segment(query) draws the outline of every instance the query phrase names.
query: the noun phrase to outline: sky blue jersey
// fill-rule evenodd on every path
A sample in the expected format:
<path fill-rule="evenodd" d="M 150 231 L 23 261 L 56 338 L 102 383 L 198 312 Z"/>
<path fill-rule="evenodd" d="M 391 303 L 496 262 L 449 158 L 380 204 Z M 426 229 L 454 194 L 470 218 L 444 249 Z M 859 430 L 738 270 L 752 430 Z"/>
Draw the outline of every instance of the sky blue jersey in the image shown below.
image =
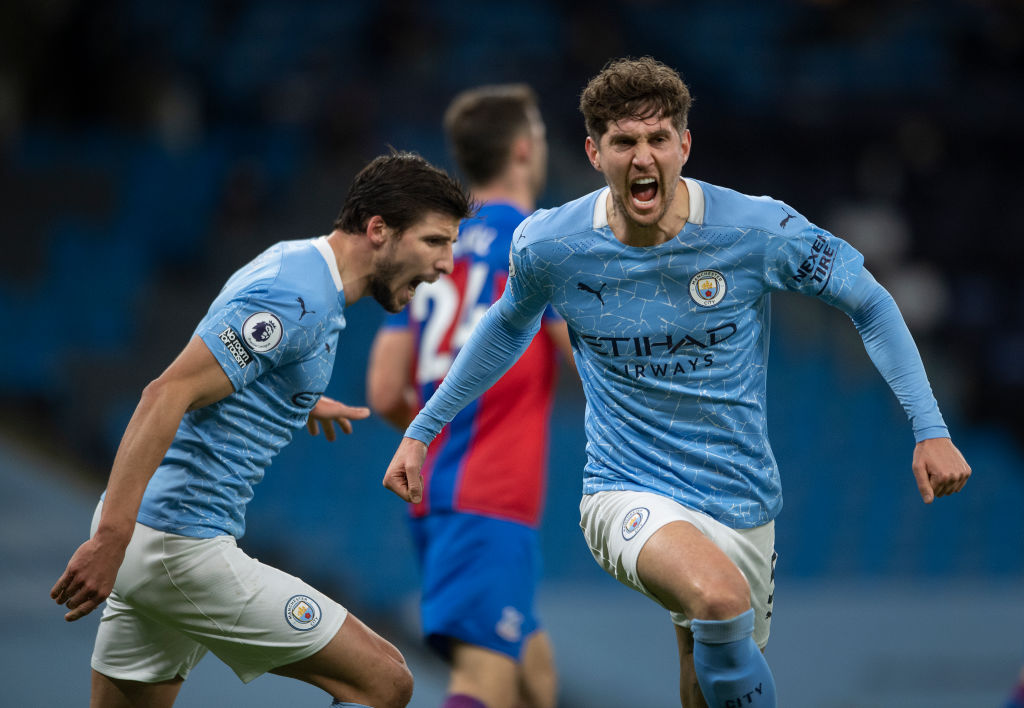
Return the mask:
<path fill-rule="evenodd" d="M 290 441 L 294 429 L 303 426 L 331 378 L 339 333 L 344 327 L 344 295 L 335 257 L 325 238 L 283 242 L 274 245 L 230 277 L 195 331 L 218 360 L 236 392 L 209 406 L 186 413 L 167 454 L 147 486 L 137 521 L 153 528 L 180 535 L 205 538 L 227 534 L 240 538 L 245 530 L 244 511 L 273 456 Z"/>
<path fill-rule="evenodd" d="M 522 224 L 513 238 L 509 281 L 502 299 L 486 314 L 440 388 L 405 434 L 424 441 L 431 439 L 456 410 L 481 391 L 516 357 L 549 301 L 567 321 L 586 398 L 587 461 L 583 489 L 585 494 L 606 490 L 645 490 L 669 496 L 734 528 L 750 528 L 773 520 L 782 506 L 780 475 L 767 438 L 766 388 L 771 290 L 790 290 L 814 297 L 843 310 L 854 320 L 871 357 L 907 411 L 917 440 L 948 436 L 915 345 L 892 298 L 863 267 L 863 256 L 845 241 L 814 225 L 785 203 L 766 197 L 754 197 L 686 178 L 690 202 L 688 222 L 676 237 L 654 247 L 630 247 L 617 240 L 608 225 L 605 188 L 553 210 L 540 210 Z"/>

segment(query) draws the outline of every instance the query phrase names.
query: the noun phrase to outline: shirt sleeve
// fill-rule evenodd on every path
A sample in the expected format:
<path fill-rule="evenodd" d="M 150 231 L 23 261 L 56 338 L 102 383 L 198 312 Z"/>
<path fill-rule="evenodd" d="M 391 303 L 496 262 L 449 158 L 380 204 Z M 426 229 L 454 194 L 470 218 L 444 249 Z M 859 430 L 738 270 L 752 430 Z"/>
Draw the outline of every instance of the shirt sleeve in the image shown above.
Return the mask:
<path fill-rule="evenodd" d="M 211 309 L 197 326 L 194 335 L 201 337 L 222 367 L 237 392 L 266 372 L 303 356 L 316 336 L 317 320 L 301 324 L 284 313 L 289 311 L 284 300 L 271 294 L 255 294 L 251 292 L 240 292 L 234 297 Z"/>
<path fill-rule="evenodd" d="M 406 431 L 404 436 L 416 439 L 428 444 L 456 414 L 500 379 L 528 347 L 538 330 L 549 298 L 541 283 L 535 276 L 530 251 L 513 251 L 510 255 L 509 277 L 501 298 L 490 307 L 458 354 L 448 374 Z"/>
<path fill-rule="evenodd" d="M 792 220 L 785 233 L 771 235 L 768 240 L 765 269 L 771 288 L 787 290 L 819 298 L 833 306 L 842 298 L 847 296 L 862 271 L 864 260 L 860 252 L 844 240 L 812 224 L 794 210 Z"/>
<path fill-rule="evenodd" d="M 834 304 L 851 318 L 861 336 L 869 356 L 897 397 L 911 422 L 916 442 L 931 438 L 950 437 L 932 391 L 918 349 L 895 301 L 867 270 L 863 268 L 857 280 Z"/>

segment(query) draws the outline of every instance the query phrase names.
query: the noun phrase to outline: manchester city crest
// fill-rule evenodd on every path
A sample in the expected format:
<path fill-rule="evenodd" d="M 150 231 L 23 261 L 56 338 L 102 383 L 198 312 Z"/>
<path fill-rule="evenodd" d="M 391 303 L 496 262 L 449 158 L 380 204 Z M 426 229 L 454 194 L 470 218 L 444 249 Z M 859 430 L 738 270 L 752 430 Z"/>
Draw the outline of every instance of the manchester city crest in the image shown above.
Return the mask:
<path fill-rule="evenodd" d="M 639 507 L 631 510 L 627 513 L 622 524 L 622 534 L 624 539 L 628 541 L 634 537 L 644 525 L 649 517 L 650 513 L 648 509 L 643 507 Z"/>
<path fill-rule="evenodd" d="M 726 294 L 727 288 L 725 278 L 718 270 L 704 270 L 695 275 L 690 281 L 689 290 L 692 299 L 700 306 L 709 307 L 716 305 L 722 301 Z"/>
<path fill-rule="evenodd" d="M 320 622 L 322 616 L 321 609 L 316 601 L 306 595 L 295 595 L 287 602 L 285 610 L 285 618 L 289 625 L 300 631 L 307 631 L 316 627 Z"/>

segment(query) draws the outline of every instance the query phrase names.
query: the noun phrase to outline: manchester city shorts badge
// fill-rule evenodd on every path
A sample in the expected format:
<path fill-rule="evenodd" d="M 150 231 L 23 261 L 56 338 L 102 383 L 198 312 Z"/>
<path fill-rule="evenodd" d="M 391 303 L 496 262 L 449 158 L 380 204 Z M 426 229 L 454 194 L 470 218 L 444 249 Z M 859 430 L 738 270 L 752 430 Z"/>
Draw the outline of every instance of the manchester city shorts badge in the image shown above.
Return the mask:
<path fill-rule="evenodd" d="M 295 629 L 301 631 L 307 631 L 316 627 L 320 622 L 322 615 L 321 609 L 316 601 L 306 595 L 295 595 L 287 602 L 285 610 L 285 620 Z"/>
<path fill-rule="evenodd" d="M 648 509 L 643 507 L 638 507 L 627 512 L 622 525 L 622 534 L 624 539 L 628 541 L 632 539 L 640 530 L 644 525 L 649 517 L 650 513 Z"/>

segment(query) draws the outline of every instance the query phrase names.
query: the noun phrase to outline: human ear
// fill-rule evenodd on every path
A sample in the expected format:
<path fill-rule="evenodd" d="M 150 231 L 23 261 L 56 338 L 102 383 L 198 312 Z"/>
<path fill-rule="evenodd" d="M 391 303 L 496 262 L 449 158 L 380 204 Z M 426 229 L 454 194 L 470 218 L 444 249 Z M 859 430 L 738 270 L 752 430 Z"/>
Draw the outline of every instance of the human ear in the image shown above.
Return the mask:
<path fill-rule="evenodd" d="M 684 166 L 689 159 L 692 142 L 690 131 L 687 128 L 683 133 L 681 140 L 681 149 L 683 160 Z"/>
<path fill-rule="evenodd" d="M 514 140 L 511 147 L 511 151 L 512 161 L 521 163 L 528 162 L 531 156 L 533 149 L 532 139 L 526 135 L 521 135 Z"/>
<path fill-rule="evenodd" d="M 370 241 L 375 246 L 382 246 L 387 242 L 390 230 L 380 215 L 375 215 L 367 222 L 366 234 Z"/>
<path fill-rule="evenodd" d="M 601 171 L 599 150 L 595 141 L 588 135 L 585 142 L 585 150 L 592 165 L 596 170 Z"/>

